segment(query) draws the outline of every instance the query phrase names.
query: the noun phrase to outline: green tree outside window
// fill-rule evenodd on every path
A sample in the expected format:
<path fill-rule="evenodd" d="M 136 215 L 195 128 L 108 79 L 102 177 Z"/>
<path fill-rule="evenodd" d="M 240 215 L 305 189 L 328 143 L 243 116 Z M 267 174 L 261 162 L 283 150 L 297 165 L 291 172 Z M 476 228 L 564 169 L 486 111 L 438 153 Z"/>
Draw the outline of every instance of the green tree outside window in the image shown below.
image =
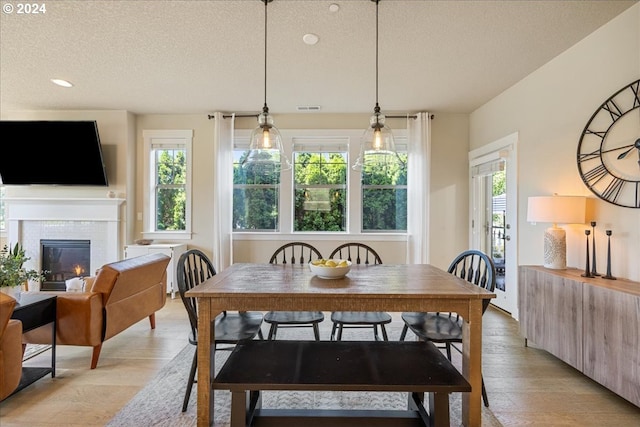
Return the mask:
<path fill-rule="evenodd" d="M 155 187 L 157 204 L 156 215 L 156 229 L 164 231 L 177 231 L 186 230 L 186 151 L 182 149 L 161 149 L 155 151 L 156 159 L 156 183 Z"/>
<path fill-rule="evenodd" d="M 325 231 L 330 232 L 346 230 L 347 167 L 346 153 L 326 153 L 296 152 L 294 156 L 294 187 L 295 195 L 294 218 L 294 231 Z"/>
<path fill-rule="evenodd" d="M 362 172 L 362 231 L 407 231 L 407 153 L 399 153 L 399 162 L 395 158 L 391 159 L 386 156 L 382 156 L 378 159 L 366 163 Z"/>
<path fill-rule="evenodd" d="M 234 164 L 233 173 L 234 188 L 233 193 L 233 229 L 237 231 L 277 231 L 279 226 L 279 216 L 278 211 L 281 168 L 277 163 L 269 162 L 263 162 L 243 164 L 250 151 L 244 151 Z M 260 153 L 264 156 L 268 156 L 268 153 Z"/>

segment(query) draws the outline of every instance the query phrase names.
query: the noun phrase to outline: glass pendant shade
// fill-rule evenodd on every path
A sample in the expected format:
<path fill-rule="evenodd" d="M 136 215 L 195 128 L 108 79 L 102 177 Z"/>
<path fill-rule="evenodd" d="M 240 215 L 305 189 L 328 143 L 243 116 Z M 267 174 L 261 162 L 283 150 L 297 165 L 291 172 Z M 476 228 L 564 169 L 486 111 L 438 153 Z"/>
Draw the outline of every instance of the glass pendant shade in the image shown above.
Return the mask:
<path fill-rule="evenodd" d="M 362 170 L 367 164 L 374 165 L 379 165 L 382 163 L 401 162 L 396 150 L 395 142 L 393 134 L 390 129 L 385 123 L 385 116 L 380 113 L 376 113 L 370 117 L 370 126 L 364 132 L 361 138 L 359 155 L 355 163 L 352 167 L 355 170 Z"/>
<path fill-rule="evenodd" d="M 262 168 L 278 168 L 282 171 L 291 169 L 291 165 L 283 150 L 283 144 L 282 137 L 279 131 L 273 124 L 273 120 L 271 116 L 268 112 L 263 112 L 258 117 L 258 126 L 251 132 L 249 151 L 243 162 L 243 167 L 248 167 L 251 165 L 261 165 Z"/>
<path fill-rule="evenodd" d="M 372 0 L 376 5 L 376 102 L 373 115 L 371 116 L 369 124 L 361 138 L 361 143 L 359 155 L 352 167 L 355 170 L 362 171 L 365 165 L 369 164 L 373 167 L 384 164 L 397 163 L 403 163 L 399 157 L 396 150 L 394 138 L 391 130 L 385 123 L 385 117 L 382 113 L 378 101 L 378 5 L 380 0 Z"/>
<path fill-rule="evenodd" d="M 272 0 L 261 0 L 265 6 L 265 19 L 264 26 L 265 30 L 264 39 L 264 104 L 262 112 L 258 116 L 258 126 L 251 132 L 249 151 L 242 163 L 243 169 L 251 169 L 253 173 L 259 173 L 263 172 L 267 173 L 288 170 L 292 167 L 284 152 L 282 137 L 279 131 L 273 124 L 273 119 L 269 113 L 269 109 L 267 104 L 267 6 Z"/>

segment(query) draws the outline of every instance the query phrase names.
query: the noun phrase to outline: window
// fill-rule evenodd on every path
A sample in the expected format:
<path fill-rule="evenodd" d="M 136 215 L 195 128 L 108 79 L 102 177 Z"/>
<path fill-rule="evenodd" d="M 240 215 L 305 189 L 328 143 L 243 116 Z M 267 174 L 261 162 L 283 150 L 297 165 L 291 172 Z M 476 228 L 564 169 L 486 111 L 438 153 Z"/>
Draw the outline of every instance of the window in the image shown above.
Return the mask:
<path fill-rule="evenodd" d="M 273 232 L 279 230 L 279 201 L 281 173 L 278 167 L 270 166 L 267 162 L 256 164 L 243 164 L 248 154 L 249 141 L 235 141 L 234 146 L 233 185 L 233 231 L 254 231 Z"/>
<path fill-rule="evenodd" d="M 294 232 L 318 231 L 331 232 L 339 231 L 343 232 L 347 230 L 347 197 L 348 141 L 333 140 L 325 141 L 314 139 L 305 140 L 297 138 L 293 140 L 294 154 L 294 215 L 293 228 Z"/>
<path fill-rule="evenodd" d="M 191 157 L 192 131 L 170 130 L 145 130 L 143 133 L 147 158 L 145 165 L 145 203 L 144 230 L 143 234 L 145 238 L 157 238 L 168 237 L 178 239 L 190 239 L 191 227 Z"/>
<path fill-rule="evenodd" d="M 279 197 L 281 172 L 276 168 L 267 168 L 265 164 L 249 165 L 243 166 L 242 164 L 249 152 L 243 145 L 234 149 L 233 182 L 233 229 L 239 231 L 245 230 L 250 231 L 279 231 Z"/>
<path fill-rule="evenodd" d="M 397 144 L 396 149 L 398 153 L 397 158 L 389 156 L 383 156 L 363 168 L 362 175 L 362 232 L 407 231 L 407 157 L 406 144 Z"/>
<path fill-rule="evenodd" d="M 275 171 L 257 171 L 248 167 L 242 168 L 241 163 L 247 152 L 249 131 L 237 130 L 234 144 L 233 231 L 238 232 L 325 233 L 402 233 L 407 231 L 407 156 L 406 132 L 400 131 L 395 135 L 400 159 L 405 163 L 391 165 L 381 161 L 376 167 L 366 168 L 361 173 L 351 169 L 351 161 L 358 155 L 361 130 L 281 130 L 285 151 L 293 161 L 293 170 L 282 173 Z"/>

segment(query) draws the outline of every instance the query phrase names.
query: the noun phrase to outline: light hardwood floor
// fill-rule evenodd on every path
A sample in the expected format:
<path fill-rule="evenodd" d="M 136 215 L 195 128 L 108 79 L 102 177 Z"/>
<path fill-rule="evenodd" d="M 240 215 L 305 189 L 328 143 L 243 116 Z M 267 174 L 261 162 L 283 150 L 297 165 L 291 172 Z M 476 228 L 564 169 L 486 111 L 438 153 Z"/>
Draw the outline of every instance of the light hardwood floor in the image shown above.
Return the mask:
<path fill-rule="evenodd" d="M 116 413 L 187 344 L 188 322 L 181 300 L 167 300 L 167 304 L 157 315 L 157 329 L 149 330 L 148 321 L 142 321 L 104 344 L 97 369 L 89 370 L 91 349 L 80 347 L 58 346 L 57 378 L 45 377 L 0 404 L 0 427 L 21 426 L 102 426 Z M 525 348 L 523 338 L 519 335 L 517 322 L 497 309 L 489 308 L 484 317 L 483 374 L 487 388 L 491 410 L 504 426 L 597 426 L 636 427 L 640 425 L 640 409 L 601 386 L 531 343 Z M 26 364 L 35 366 L 50 361 L 48 352 L 29 360 Z M 166 402 L 180 412 L 181 402 Z M 392 333 L 389 339 L 398 339 L 397 333 Z M 394 324 L 400 318 L 394 314 Z M 394 332 L 401 328 L 397 322 Z M 175 386 L 184 388 L 184 383 Z"/>

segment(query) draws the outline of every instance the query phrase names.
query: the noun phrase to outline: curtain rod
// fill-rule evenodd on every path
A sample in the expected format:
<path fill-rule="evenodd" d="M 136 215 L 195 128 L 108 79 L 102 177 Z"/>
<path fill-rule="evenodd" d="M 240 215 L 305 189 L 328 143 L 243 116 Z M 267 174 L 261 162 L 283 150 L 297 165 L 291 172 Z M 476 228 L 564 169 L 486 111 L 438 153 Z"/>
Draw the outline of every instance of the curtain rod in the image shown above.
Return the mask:
<path fill-rule="evenodd" d="M 223 115 L 222 117 L 225 119 L 234 117 L 239 118 L 252 117 L 256 118 L 260 115 L 258 114 L 236 114 L 235 116 L 233 115 Z M 386 118 L 394 119 L 407 118 L 415 119 L 418 117 L 415 115 L 385 115 Z M 216 117 L 213 115 L 208 115 L 208 119 L 212 120 Z M 434 114 L 430 115 L 430 119 L 434 118 Z"/>

